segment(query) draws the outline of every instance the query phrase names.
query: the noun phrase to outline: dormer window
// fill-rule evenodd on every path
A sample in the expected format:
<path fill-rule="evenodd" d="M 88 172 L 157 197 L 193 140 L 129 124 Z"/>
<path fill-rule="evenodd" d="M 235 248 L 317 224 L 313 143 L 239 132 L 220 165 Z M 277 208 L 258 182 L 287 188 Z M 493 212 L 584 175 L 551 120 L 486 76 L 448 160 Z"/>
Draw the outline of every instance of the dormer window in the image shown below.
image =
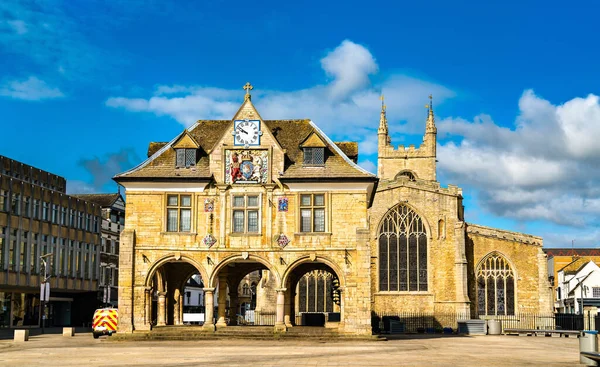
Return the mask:
<path fill-rule="evenodd" d="M 304 151 L 304 159 L 303 163 L 306 165 L 324 165 L 324 148 L 311 147 L 307 147 L 303 149 Z"/>
<path fill-rule="evenodd" d="M 181 148 L 176 150 L 176 168 L 188 168 L 196 165 L 196 149 L 185 149 Z"/>

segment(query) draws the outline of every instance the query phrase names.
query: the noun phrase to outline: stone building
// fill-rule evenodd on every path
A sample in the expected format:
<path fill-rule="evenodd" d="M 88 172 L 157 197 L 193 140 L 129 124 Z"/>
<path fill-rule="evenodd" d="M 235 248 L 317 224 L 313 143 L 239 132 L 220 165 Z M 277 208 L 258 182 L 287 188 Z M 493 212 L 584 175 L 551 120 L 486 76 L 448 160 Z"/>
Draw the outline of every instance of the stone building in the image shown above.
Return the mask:
<path fill-rule="evenodd" d="M 206 309 L 206 328 L 224 327 L 241 303 L 240 282 L 251 272 L 260 271 L 271 283 L 272 296 L 256 297 L 276 310 L 275 330 L 282 332 L 295 325 L 322 324 L 345 333 L 371 334 L 372 316 L 393 311 L 492 316 L 551 310 L 542 238 L 465 223 L 461 191 L 457 186 L 441 187 L 436 180 L 436 131 L 433 108 L 429 110 L 423 144 L 418 148 L 392 147 L 384 107 L 380 115 L 378 177 L 357 166 L 358 151 L 356 142 L 333 142 L 310 120 L 263 120 L 251 101 L 248 83 L 244 102 L 231 120 L 199 121 L 167 143 L 150 143 L 147 159 L 138 166 L 113 178 L 126 188 L 127 220 L 121 239 L 119 291 L 120 327 L 123 331 L 150 329 L 156 312 L 158 325 L 181 324 L 182 290 L 190 276 L 200 274 L 205 286 L 205 304 L 213 304 L 215 289 L 219 288 L 215 321 L 212 307 Z"/>
<path fill-rule="evenodd" d="M 0 155 L 0 328 L 27 327 L 39 327 L 42 316 L 40 312 L 40 283 L 47 277 L 51 288 L 49 301 L 46 305 L 45 326 L 80 326 L 90 323 L 97 301 L 98 267 L 101 206 L 66 194 L 66 182 L 64 178 Z M 44 261 L 47 265 L 44 270 Z"/>
<path fill-rule="evenodd" d="M 118 268 L 120 233 L 124 226 L 125 214 L 125 202 L 120 193 L 112 193 L 108 194 L 79 194 L 74 196 L 83 200 L 94 203 L 100 206 L 102 210 L 101 238 L 99 272 L 99 280 L 98 295 L 99 303 L 108 307 L 118 307 Z"/>

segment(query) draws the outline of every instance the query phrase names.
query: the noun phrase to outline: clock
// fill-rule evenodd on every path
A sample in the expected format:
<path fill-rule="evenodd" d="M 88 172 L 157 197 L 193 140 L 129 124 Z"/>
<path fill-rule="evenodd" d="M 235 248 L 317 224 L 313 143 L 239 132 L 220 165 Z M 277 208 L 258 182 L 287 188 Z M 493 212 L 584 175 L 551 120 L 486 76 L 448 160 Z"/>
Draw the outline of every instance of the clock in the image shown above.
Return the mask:
<path fill-rule="evenodd" d="M 260 123 L 260 120 L 252 120 L 246 119 L 244 120 L 234 120 L 234 128 L 233 132 L 234 138 L 234 145 L 239 146 L 260 146 L 260 137 L 262 134 Z"/>

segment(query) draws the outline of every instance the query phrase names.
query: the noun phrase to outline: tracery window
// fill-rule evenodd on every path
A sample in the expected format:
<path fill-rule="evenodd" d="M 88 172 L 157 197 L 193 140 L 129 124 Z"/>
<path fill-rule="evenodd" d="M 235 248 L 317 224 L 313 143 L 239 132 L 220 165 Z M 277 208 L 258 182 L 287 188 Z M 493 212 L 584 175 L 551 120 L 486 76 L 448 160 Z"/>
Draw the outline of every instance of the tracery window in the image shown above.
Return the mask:
<path fill-rule="evenodd" d="M 480 315 L 514 315 L 515 311 L 515 278 L 514 273 L 509 263 L 506 258 L 497 252 L 493 252 L 481 261 L 476 271 L 477 287 L 477 310 Z"/>
<path fill-rule="evenodd" d="M 427 258 L 427 234 L 422 219 L 411 209 L 403 205 L 399 205 L 387 212 L 382 221 L 378 233 L 379 255 L 379 291 L 428 291 Z"/>

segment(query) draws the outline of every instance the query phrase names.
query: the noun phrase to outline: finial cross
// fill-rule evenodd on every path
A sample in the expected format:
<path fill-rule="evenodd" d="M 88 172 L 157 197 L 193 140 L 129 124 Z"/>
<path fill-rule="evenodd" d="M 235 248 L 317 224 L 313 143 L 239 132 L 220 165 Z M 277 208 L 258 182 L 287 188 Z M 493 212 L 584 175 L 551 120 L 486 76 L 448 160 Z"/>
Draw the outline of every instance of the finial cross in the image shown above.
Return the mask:
<path fill-rule="evenodd" d="M 249 99 L 250 97 L 250 91 L 253 90 L 253 86 L 248 82 L 244 85 L 243 89 L 246 91 L 245 99 Z"/>

